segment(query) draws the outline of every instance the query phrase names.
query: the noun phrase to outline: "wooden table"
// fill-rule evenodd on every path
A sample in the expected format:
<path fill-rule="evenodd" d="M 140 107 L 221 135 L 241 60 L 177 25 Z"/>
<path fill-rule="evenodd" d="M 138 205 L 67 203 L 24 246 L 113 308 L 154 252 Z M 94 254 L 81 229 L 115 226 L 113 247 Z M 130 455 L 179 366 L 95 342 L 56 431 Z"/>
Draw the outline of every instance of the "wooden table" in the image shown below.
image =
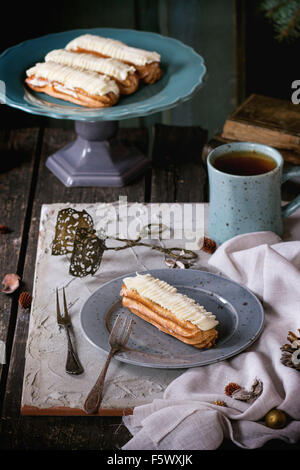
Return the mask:
<path fill-rule="evenodd" d="M 120 195 L 126 195 L 129 202 L 201 202 L 207 200 L 207 175 L 201 160 L 201 150 L 207 138 L 207 133 L 199 127 L 176 127 L 157 125 L 150 138 L 146 129 L 120 129 L 119 134 L 120 138 L 137 146 L 146 154 L 150 151 L 154 165 L 143 177 L 124 188 L 65 188 L 45 166 L 45 161 L 48 156 L 74 138 L 74 132 L 65 130 L 37 128 L 8 130 L 0 131 L 0 182 L 1 200 L 0 223 L 10 228 L 11 232 L 0 236 L 0 276 L 4 277 L 5 273 L 19 273 L 27 291 L 32 291 L 40 212 L 42 204 L 60 202 L 107 202 L 118 200 Z M 85 450 L 118 449 L 129 440 L 130 434 L 122 424 L 120 417 L 90 417 L 20 416 L 19 412 L 24 368 L 24 355 L 30 314 L 25 312 L 18 306 L 18 293 L 11 295 L 0 295 L 0 339 L 6 343 L 7 353 L 7 363 L 0 367 L 0 449 L 53 450 Z M 297 446 L 287 446 L 280 441 L 271 441 L 264 448 L 268 449 L 293 448 Z M 291 198 L 295 191 L 292 186 L 285 186 L 285 198 Z M 231 449 L 242 450 L 225 440 L 220 449 Z"/>

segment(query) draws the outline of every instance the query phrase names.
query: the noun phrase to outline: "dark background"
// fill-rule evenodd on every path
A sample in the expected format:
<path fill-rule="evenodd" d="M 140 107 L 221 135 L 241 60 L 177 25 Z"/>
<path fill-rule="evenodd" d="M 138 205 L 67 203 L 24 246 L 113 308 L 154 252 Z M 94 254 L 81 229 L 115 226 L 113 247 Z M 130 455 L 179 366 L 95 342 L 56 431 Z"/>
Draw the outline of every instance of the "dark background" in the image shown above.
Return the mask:
<path fill-rule="evenodd" d="M 294 40 L 289 40 L 281 43 L 276 40 L 273 26 L 264 16 L 257 6 L 261 3 L 256 1 L 245 2 L 245 21 L 245 94 L 257 93 L 269 96 L 290 100 L 291 94 L 291 84 L 295 79 L 299 78 L 299 66 L 297 58 L 299 53 L 300 39 Z"/>
<path fill-rule="evenodd" d="M 54 2 L 45 1 L 14 2 L 8 0 L 2 8 L 1 51 L 22 41 L 42 35 L 70 29 L 96 27 L 115 27 L 146 30 L 177 38 L 191 46 L 204 57 L 208 71 L 204 86 L 193 100 L 179 106 L 175 109 L 151 116 L 146 119 L 122 121 L 121 125 L 126 127 L 149 126 L 156 122 L 179 125 L 200 125 L 209 130 L 210 136 L 220 130 L 228 114 L 245 98 L 252 93 L 259 93 L 269 96 L 290 99 L 292 81 L 299 78 L 298 73 L 297 53 L 299 49 L 300 39 L 279 44 L 275 38 L 273 26 L 264 16 L 260 8 L 261 1 L 233 0 L 81 0 Z M 1 105 L 0 114 L 1 127 L 31 126 L 40 123 L 53 127 L 70 127 L 73 123 L 34 116 Z"/>

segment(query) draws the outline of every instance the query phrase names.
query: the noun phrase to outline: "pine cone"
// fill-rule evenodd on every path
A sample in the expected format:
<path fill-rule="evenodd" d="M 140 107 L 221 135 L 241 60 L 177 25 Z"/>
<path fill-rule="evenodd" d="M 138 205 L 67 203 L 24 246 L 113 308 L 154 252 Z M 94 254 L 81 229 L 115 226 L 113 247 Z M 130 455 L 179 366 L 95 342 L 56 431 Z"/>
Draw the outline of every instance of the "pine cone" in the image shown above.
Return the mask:
<path fill-rule="evenodd" d="M 233 392 L 234 392 L 241 389 L 241 386 L 239 384 L 235 383 L 229 383 L 225 388 L 225 393 L 226 395 L 231 397 Z"/>
<path fill-rule="evenodd" d="M 290 343 L 292 344 L 285 344 L 280 348 L 283 352 L 280 360 L 282 364 L 288 367 L 294 368 L 300 372 L 299 354 L 298 352 L 296 359 L 294 357 L 295 354 L 300 348 L 299 349 L 300 336 L 299 336 L 291 331 L 289 331 L 288 334 L 287 338 Z M 300 329 L 298 329 L 299 334 L 300 333 Z"/>
<path fill-rule="evenodd" d="M 207 252 L 205 253 L 213 254 L 216 249 L 217 246 L 215 241 L 207 237 L 204 237 L 203 241 L 203 245 L 201 249 L 201 250 Z"/>
<path fill-rule="evenodd" d="M 20 306 L 25 309 L 30 309 L 32 300 L 32 297 L 30 293 L 28 292 L 22 292 L 19 297 L 18 301 Z"/>

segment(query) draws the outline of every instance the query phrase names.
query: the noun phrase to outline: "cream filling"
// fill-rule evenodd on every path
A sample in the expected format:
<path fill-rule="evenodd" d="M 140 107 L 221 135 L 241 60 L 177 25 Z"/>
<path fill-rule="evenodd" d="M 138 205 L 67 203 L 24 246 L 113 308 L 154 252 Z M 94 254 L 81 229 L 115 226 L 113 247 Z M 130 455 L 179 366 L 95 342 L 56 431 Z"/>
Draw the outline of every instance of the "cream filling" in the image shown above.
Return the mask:
<path fill-rule="evenodd" d="M 77 94 L 75 91 L 65 87 L 65 86 L 62 85 L 57 83 L 54 83 L 53 86 L 56 90 L 60 92 L 65 93 L 74 97 L 77 98 L 78 95 Z"/>
<path fill-rule="evenodd" d="M 51 83 L 47 80 L 41 80 L 34 77 L 33 78 L 29 80 L 31 85 L 39 87 L 43 87 L 50 84 L 54 87 L 55 90 L 65 93 L 74 97 L 77 98 L 77 94 L 74 90 L 66 88 L 66 87 L 58 83 Z"/>
<path fill-rule="evenodd" d="M 173 313 L 178 319 L 188 321 L 194 324 L 200 329 L 204 331 L 212 329 L 219 323 L 211 312 L 207 312 L 205 308 L 197 303 L 189 297 L 178 292 L 176 288 L 161 280 L 154 278 L 150 274 L 142 275 L 138 274 L 134 277 L 128 277 L 122 280 L 127 288 L 136 290 L 139 295 L 157 304 Z"/>
<path fill-rule="evenodd" d="M 142 66 L 154 62 L 160 62 L 160 56 L 157 52 L 140 49 L 128 46 L 120 41 L 89 34 L 85 34 L 76 38 L 68 43 L 66 47 L 67 50 L 76 50 L 79 48 L 100 53 L 106 56 L 123 61 L 129 62 L 135 65 Z"/>
<path fill-rule="evenodd" d="M 34 86 L 40 87 L 44 87 L 45 85 L 49 85 L 51 84 L 56 91 L 62 92 L 66 94 L 70 95 L 76 98 L 77 98 L 77 94 L 74 90 L 67 88 L 64 86 L 60 84 L 56 83 L 51 83 L 47 80 L 41 80 L 34 78 L 32 79 L 30 79 L 30 84 Z"/>
<path fill-rule="evenodd" d="M 93 71 L 113 77 L 120 81 L 126 80 L 129 73 L 135 73 L 135 68 L 118 60 L 109 58 L 102 58 L 86 53 L 77 53 L 62 49 L 59 50 L 54 50 L 48 53 L 45 58 L 45 62 L 53 62 L 68 66 L 75 67 L 85 70 Z"/>
<path fill-rule="evenodd" d="M 48 84 L 48 81 L 39 79 L 34 77 L 31 80 L 30 78 L 30 82 L 33 86 L 42 87 L 43 87 Z"/>
<path fill-rule="evenodd" d="M 39 63 L 26 71 L 28 77 L 34 75 L 35 79 L 43 78 L 51 82 L 61 82 L 65 88 L 71 90 L 75 88 L 81 89 L 90 95 L 95 96 L 101 96 L 112 92 L 119 97 L 119 89 L 116 83 L 108 77 L 91 71 L 85 71 L 67 66 L 66 66 L 52 62 L 47 62 L 43 63 Z"/>

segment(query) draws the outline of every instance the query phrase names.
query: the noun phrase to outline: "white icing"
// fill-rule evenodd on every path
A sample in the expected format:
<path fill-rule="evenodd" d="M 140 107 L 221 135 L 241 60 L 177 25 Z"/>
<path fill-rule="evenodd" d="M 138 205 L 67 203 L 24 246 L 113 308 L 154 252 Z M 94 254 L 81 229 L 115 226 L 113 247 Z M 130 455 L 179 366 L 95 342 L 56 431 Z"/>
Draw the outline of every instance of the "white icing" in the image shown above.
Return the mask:
<path fill-rule="evenodd" d="M 189 297 L 178 292 L 176 288 L 161 280 L 154 278 L 150 274 L 142 275 L 138 274 L 134 277 L 128 277 L 122 280 L 127 288 L 136 290 L 139 295 L 157 304 L 173 313 L 178 319 L 188 321 L 194 324 L 200 329 L 204 331 L 214 328 L 219 323 L 211 312 L 207 312 L 205 308 L 197 303 Z"/>
<path fill-rule="evenodd" d="M 149 63 L 156 62 L 160 62 L 160 56 L 157 52 L 140 49 L 128 46 L 120 41 L 89 34 L 85 34 L 74 39 L 67 44 L 66 49 L 71 50 L 76 50 L 79 48 L 100 53 L 106 56 L 128 62 L 138 66 L 142 66 Z"/>
<path fill-rule="evenodd" d="M 43 78 L 51 82 L 58 82 L 68 89 L 81 89 L 90 95 L 94 96 L 97 95 L 101 96 L 111 92 L 118 96 L 119 94 L 119 89 L 116 83 L 108 77 L 104 75 L 99 75 L 98 73 L 90 71 L 85 71 L 52 62 L 47 62 L 43 63 L 39 63 L 26 71 L 27 76 L 29 77 L 33 75 L 35 79 Z"/>
<path fill-rule="evenodd" d="M 62 49 L 58 50 L 54 50 L 48 53 L 45 58 L 45 62 L 53 62 L 86 70 L 94 71 L 100 73 L 110 76 L 120 81 L 125 81 L 129 73 L 135 73 L 135 68 L 116 59 L 108 58 L 101 58 L 91 54 L 85 53 L 78 53 Z"/>

